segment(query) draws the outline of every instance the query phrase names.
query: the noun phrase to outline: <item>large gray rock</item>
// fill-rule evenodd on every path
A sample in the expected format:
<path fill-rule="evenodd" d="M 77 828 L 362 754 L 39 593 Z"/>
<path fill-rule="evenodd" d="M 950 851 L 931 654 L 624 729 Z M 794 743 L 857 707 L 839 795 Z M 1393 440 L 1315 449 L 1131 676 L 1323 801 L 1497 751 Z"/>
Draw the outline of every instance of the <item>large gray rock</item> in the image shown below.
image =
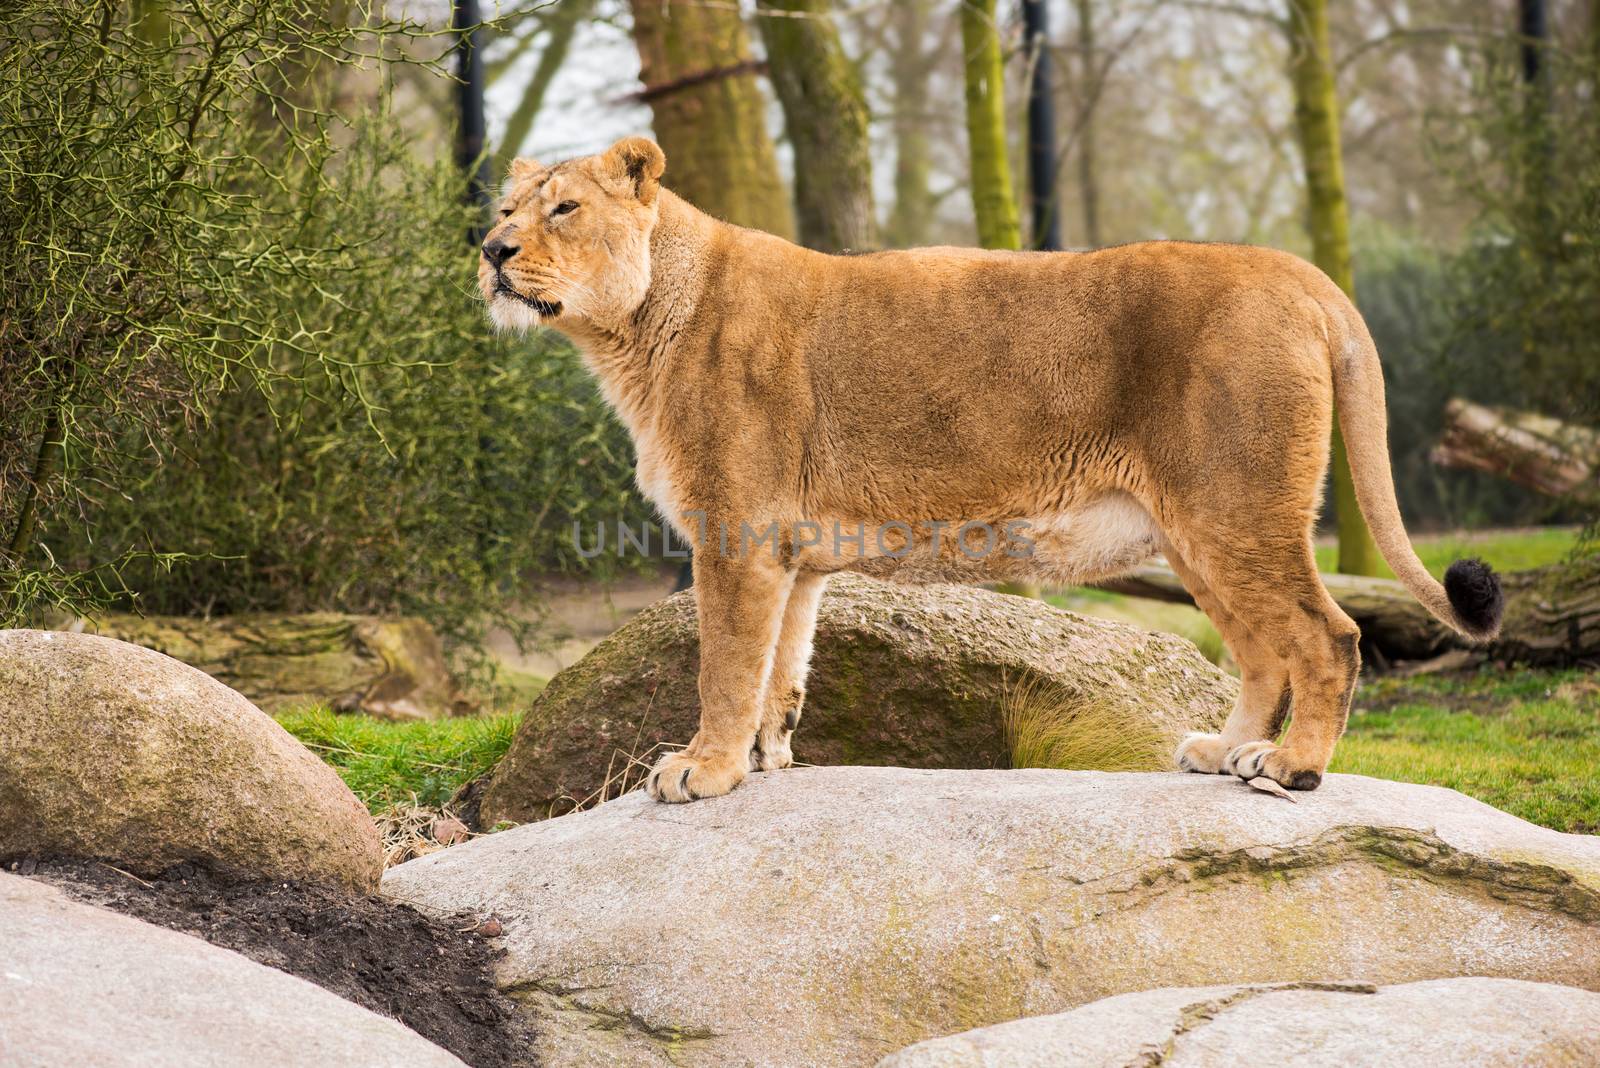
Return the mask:
<path fill-rule="evenodd" d="M 1489 978 L 1453 978 L 1382 987 L 1350 982 L 1151 990 L 1107 999 L 1061 1014 L 1022 1020 L 921 1043 L 880 1061 L 877 1068 L 1125 1068 L 1149 1064 L 1170 1068 L 1231 1068 L 1253 1064 L 1313 1064 L 1360 1068 L 1421 1064 L 1436 1068 L 1567 1068 L 1600 1062 L 1600 994 L 1556 985 Z"/>
<path fill-rule="evenodd" d="M 1544 830 L 1448 790 L 1335 774 L 1295 805 L 1226 777 L 1150 773 L 802 768 L 755 776 L 728 796 L 668 807 L 635 793 L 592 810 L 502 832 L 388 870 L 383 892 L 431 910 L 496 912 L 506 924 L 498 982 L 536 1018 L 545 1065 L 860 1065 L 920 1040 L 1160 986 L 1304 981 L 1351 975 L 1380 984 L 1473 973 L 1600 988 L 1600 838 Z"/>
<path fill-rule="evenodd" d="M 460 1068 L 461 1061 L 396 1022 L 345 1001 L 319 987 L 195 938 L 67 899 L 55 888 L 0 872 L 0 1063 L 12 1068 L 148 1068 L 267 1065 L 277 1068 L 348 1066 L 364 1068 Z"/>
<path fill-rule="evenodd" d="M 803 720 L 793 739 L 796 760 L 810 763 L 942 768 L 1005 768 L 1012 764 L 1002 711 L 1020 701 L 1079 710 L 1102 721 L 1139 758 L 1130 763 L 1069 765 L 1142 770 L 1170 767 L 1170 755 L 1185 731 L 1218 729 L 1238 694 L 1238 681 L 1208 662 L 1188 640 L 1059 610 L 1036 600 L 962 586 L 908 586 L 849 575 L 831 577 L 821 605 Z M 699 728 L 698 633 L 694 596 L 687 591 L 651 606 L 602 642 L 581 661 L 555 676 L 524 717 L 513 744 L 483 791 L 479 823 L 543 819 L 597 795 L 630 755 L 649 754 L 657 743 L 687 743 Z"/>
<path fill-rule="evenodd" d="M 105 858 L 138 872 L 156 872 L 190 860 L 238 877 L 291 877 L 367 890 L 375 887 L 383 865 L 382 841 L 368 813 L 334 771 L 246 699 L 199 671 L 152 650 L 93 635 L 40 631 L 0 630 L 0 859 L 29 853 Z"/>

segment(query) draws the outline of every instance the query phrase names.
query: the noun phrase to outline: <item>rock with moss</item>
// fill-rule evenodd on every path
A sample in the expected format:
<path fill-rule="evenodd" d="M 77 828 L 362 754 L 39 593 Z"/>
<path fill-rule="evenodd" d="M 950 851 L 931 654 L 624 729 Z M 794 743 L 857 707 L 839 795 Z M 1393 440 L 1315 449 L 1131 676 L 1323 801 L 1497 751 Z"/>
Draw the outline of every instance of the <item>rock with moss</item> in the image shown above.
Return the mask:
<path fill-rule="evenodd" d="M 993 1026 L 919 1044 L 879 1062 L 878 1068 L 1126 1068 L 1130 1065 L 1194 1068 L 1222 1065 L 1314 1063 L 1352 1068 L 1383 1068 L 1422 1061 L 1440 1068 L 1564 1068 L 1593 1061 L 1600 1038 L 1600 994 L 1558 985 L 1476 977 L 1439 979 L 1391 986 L 1345 981 L 1154 990 L 1111 998 L 1064 1013 Z"/>
<path fill-rule="evenodd" d="M 472 711 L 472 700 L 462 692 L 447 665 L 439 636 L 426 621 L 408 617 L 381 617 L 324 612 L 300 614 L 249 614 L 203 618 L 110 614 L 71 621 L 65 628 L 121 640 L 163 652 L 224 682 L 270 713 L 308 704 L 326 704 L 340 711 L 359 712 L 389 720 L 435 719 Z"/>
<path fill-rule="evenodd" d="M 283 877 L 366 890 L 376 885 L 384 859 L 379 835 L 365 808 L 334 771 L 242 696 L 203 673 L 158 652 L 98 636 L 46 631 L 0 630 L 0 857 L 59 855 L 101 859 L 136 873 L 156 873 L 190 861 L 226 875 L 260 878 Z"/>
<path fill-rule="evenodd" d="M 821 605 L 804 714 L 793 741 L 796 760 L 813 764 L 890 765 L 923 768 L 1001 768 L 1013 765 L 1015 743 L 1052 735 L 1051 725 L 1069 721 L 1086 745 L 1057 744 L 1053 762 L 1082 767 L 1167 768 L 1176 740 L 1187 730 L 1215 730 L 1233 704 L 1238 684 L 1181 638 L 1072 614 L 1035 600 L 961 586 L 904 586 L 842 574 L 831 580 Z M 698 728 L 698 631 L 693 595 L 687 591 L 654 604 L 598 645 L 583 660 L 555 676 L 531 707 L 509 752 L 481 793 L 480 824 L 543 819 L 604 795 L 634 758 L 649 758 L 658 744 L 687 744 Z"/>
<path fill-rule="evenodd" d="M 1482 975 L 1600 989 L 1600 838 L 1544 830 L 1450 790 L 1336 774 L 1294 804 L 1224 776 L 1023 770 L 990 772 L 831 767 L 758 774 L 727 796 L 668 807 L 637 792 L 598 808 L 494 834 L 390 869 L 383 892 L 441 914 L 464 909 L 496 914 L 505 929 L 498 981 L 536 1021 L 546 1068 L 598 1065 L 865 1064 L 919 1041 L 1157 987 L 1313 982 L 1349 976 L 1384 985 L 1452 975 Z"/>

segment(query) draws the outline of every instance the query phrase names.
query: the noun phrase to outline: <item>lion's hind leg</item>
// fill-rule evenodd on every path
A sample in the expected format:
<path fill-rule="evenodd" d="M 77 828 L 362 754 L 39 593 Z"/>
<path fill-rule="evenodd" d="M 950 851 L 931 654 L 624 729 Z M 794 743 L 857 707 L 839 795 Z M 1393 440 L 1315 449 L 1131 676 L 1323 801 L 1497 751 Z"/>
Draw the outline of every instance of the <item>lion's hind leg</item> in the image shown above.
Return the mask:
<path fill-rule="evenodd" d="M 1177 757 L 1190 770 L 1219 771 L 1248 779 L 1264 775 L 1291 789 L 1314 789 L 1320 782 L 1345 723 L 1359 668 L 1358 629 L 1329 596 L 1316 570 L 1309 537 L 1275 539 L 1257 534 L 1246 563 L 1218 550 L 1227 543 L 1212 536 L 1212 551 L 1199 554 L 1208 561 L 1199 576 L 1234 619 L 1235 642 L 1241 630 L 1248 638 L 1233 649 L 1246 673 L 1240 704 L 1219 737 L 1186 741 Z M 1281 746 L 1274 739 L 1284 706 L 1283 674 L 1286 670 L 1291 718 Z M 1270 656 L 1280 667 L 1251 671 L 1245 660 Z"/>
<path fill-rule="evenodd" d="M 1287 665 L 1245 625 L 1243 620 L 1228 610 L 1221 598 L 1171 546 L 1166 546 L 1166 557 L 1199 606 L 1216 626 L 1242 674 L 1241 694 L 1219 734 L 1192 732 L 1179 745 L 1175 757 L 1179 769 L 1203 773 L 1226 773 L 1225 762 L 1229 752 L 1249 742 L 1276 740 L 1289 707 L 1289 675 Z"/>

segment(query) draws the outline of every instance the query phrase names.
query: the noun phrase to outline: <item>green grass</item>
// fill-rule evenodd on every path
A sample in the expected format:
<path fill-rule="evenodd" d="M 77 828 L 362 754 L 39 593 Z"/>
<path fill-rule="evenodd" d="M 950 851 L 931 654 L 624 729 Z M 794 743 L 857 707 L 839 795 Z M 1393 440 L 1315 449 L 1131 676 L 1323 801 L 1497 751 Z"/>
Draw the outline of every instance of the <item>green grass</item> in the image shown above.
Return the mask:
<path fill-rule="evenodd" d="M 1362 684 L 1346 736 L 1340 741 L 1330 770 L 1450 787 L 1530 821 L 1562 831 L 1600 833 L 1600 675 L 1591 672 L 1507 671 L 1487 669 L 1475 675 L 1376 680 Z"/>
<path fill-rule="evenodd" d="M 443 806 L 460 786 L 492 769 L 511 743 L 520 716 L 512 713 L 441 720 L 395 723 L 360 715 L 336 714 L 321 706 L 279 714 L 278 721 L 294 736 L 334 767 L 354 793 L 376 814 L 406 802 L 433 809 Z"/>
<path fill-rule="evenodd" d="M 1490 532 L 1480 535 L 1447 534 L 1414 537 L 1413 544 L 1424 565 L 1437 577 L 1442 577 L 1446 568 L 1457 559 L 1472 556 L 1481 558 L 1498 571 L 1527 570 L 1559 562 L 1569 554 L 1579 534 L 1579 529 L 1554 527 Z M 1337 548 L 1327 544 L 1316 549 L 1318 569 L 1328 573 L 1336 569 Z M 1392 578 L 1392 571 L 1380 563 L 1381 575 Z"/>

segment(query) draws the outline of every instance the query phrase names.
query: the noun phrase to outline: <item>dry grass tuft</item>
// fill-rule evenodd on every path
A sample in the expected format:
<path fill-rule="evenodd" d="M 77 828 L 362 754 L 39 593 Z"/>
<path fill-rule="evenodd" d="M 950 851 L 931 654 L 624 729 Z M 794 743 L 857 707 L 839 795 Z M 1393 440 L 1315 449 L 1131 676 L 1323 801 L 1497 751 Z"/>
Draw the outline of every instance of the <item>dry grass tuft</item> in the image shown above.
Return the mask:
<path fill-rule="evenodd" d="M 1012 768 L 1034 768 L 1120 771 L 1151 771 L 1172 769 L 1172 755 L 1181 737 L 1127 706 L 1101 703 L 1068 694 L 1035 678 L 1012 687 L 1008 682 L 1002 702 L 1002 721 Z"/>
<path fill-rule="evenodd" d="M 409 801 L 392 803 L 374 814 L 373 818 L 379 830 L 385 852 L 385 869 L 469 839 L 472 835 L 449 807 L 434 808 L 418 804 L 414 797 Z"/>

